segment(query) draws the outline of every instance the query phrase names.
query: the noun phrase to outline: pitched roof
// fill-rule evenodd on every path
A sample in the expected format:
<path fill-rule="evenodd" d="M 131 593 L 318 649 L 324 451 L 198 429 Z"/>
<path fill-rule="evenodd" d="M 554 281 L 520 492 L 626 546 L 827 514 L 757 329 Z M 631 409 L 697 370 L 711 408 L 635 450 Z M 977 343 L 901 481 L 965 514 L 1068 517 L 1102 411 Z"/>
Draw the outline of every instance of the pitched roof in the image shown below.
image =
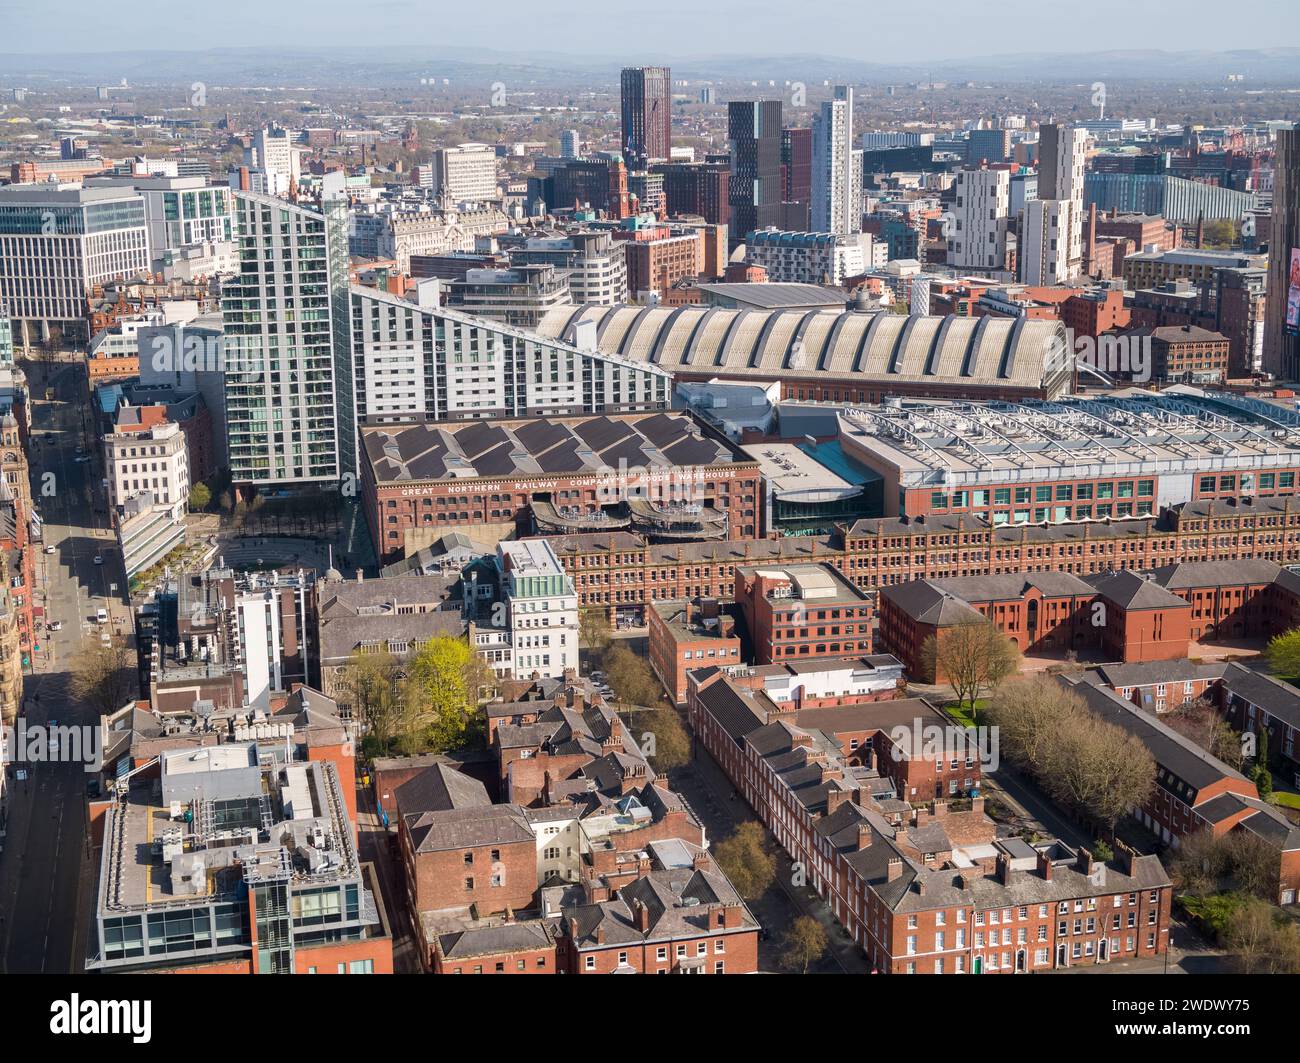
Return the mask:
<path fill-rule="evenodd" d="M 880 589 L 879 594 L 916 621 L 939 627 L 985 620 L 983 615 L 956 595 L 939 587 L 935 581 L 915 580 L 910 582 Z"/>
<path fill-rule="evenodd" d="M 1095 588 L 1096 592 L 1125 610 L 1148 609 L 1190 608 L 1190 604 L 1154 580 L 1150 580 L 1128 570 L 1115 570 L 1088 576 L 1087 581 Z"/>

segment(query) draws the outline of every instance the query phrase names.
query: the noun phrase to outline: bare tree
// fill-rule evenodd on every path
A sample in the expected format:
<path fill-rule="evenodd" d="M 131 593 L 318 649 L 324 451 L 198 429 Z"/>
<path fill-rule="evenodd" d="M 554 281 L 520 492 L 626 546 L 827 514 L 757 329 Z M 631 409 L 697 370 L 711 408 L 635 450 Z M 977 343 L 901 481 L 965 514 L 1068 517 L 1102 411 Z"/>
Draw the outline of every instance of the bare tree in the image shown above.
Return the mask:
<path fill-rule="evenodd" d="M 114 637 L 107 644 L 93 638 L 84 641 L 72 669 L 70 688 L 74 697 L 91 705 L 103 716 L 119 710 L 132 695 L 132 656 L 122 639 Z"/>
<path fill-rule="evenodd" d="M 987 712 L 988 718 L 998 728 L 1000 748 L 1015 764 L 1035 772 L 1043 757 L 1044 747 L 1061 721 L 1080 716 L 1087 708 L 1078 695 L 1046 674 L 1013 676 L 1003 681 L 993 692 Z"/>
<path fill-rule="evenodd" d="M 973 620 L 949 628 L 927 638 L 922 648 L 923 668 L 937 679 L 941 676 L 951 684 L 959 702 L 968 705 L 973 711 L 981 692 L 996 685 L 1017 670 L 1020 658 L 1016 645 L 987 620 Z"/>
<path fill-rule="evenodd" d="M 1163 715 L 1161 719 L 1169 726 L 1236 770 L 1240 770 L 1243 763 L 1241 735 L 1231 727 L 1213 704 L 1206 699 L 1200 698 Z"/>
<path fill-rule="evenodd" d="M 803 974 L 807 974 L 809 966 L 824 955 L 828 946 L 827 934 L 821 924 L 809 916 L 801 916 L 792 923 L 784 936 L 781 960 L 784 966 L 791 970 L 796 970 Z"/>
<path fill-rule="evenodd" d="M 1090 713 L 1084 713 L 1057 721 L 1045 743 L 1039 776 L 1054 797 L 1105 827 L 1112 836 L 1117 821 L 1130 810 L 1145 803 L 1155 784 L 1156 767 L 1151 753 L 1138 738 Z"/>

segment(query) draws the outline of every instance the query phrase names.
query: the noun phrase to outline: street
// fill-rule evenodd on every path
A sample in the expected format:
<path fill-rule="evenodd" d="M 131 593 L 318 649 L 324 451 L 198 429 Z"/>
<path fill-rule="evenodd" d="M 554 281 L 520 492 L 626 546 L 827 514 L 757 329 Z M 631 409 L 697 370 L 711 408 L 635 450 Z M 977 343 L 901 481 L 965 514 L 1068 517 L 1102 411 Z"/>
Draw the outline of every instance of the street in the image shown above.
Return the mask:
<path fill-rule="evenodd" d="M 130 621 L 121 562 L 103 513 L 97 459 L 86 464 L 75 461 L 77 445 L 88 446 L 89 409 L 83 365 L 32 366 L 32 425 L 29 452 L 33 500 L 44 521 L 44 545 L 56 545 L 55 554 L 38 553 L 35 604 L 45 612 L 35 620 L 37 646 L 25 679 L 24 700 L 28 724 L 97 725 L 96 710 L 70 697 L 71 665 L 82 642 L 103 627 L 94 620 L 97 608 L 109 609 L 117 633 L 128 631 Z M 85 920 L 78 903 L 86 847 L 86 771 L 81 763 L 10 764 L 12 789 L 7 836 L 0 858 L 0 971 L 18 973 L 69 973 L 81 968 Z M 47 371 L 57 396 L 54 402 L 44 401 Z M 14 781 L 17 769 L 27 770 L 26 781 Z M 48 621 L 59 621 L 62 630 L 49 632 Z M 102 553 L 104 564 L 94 564 L 95 555 Z M 98 499 L 102 510 L 96 515 L 93 499 Z M 55 442 L 44 442 L 46 433 L 53 433 Z"/>

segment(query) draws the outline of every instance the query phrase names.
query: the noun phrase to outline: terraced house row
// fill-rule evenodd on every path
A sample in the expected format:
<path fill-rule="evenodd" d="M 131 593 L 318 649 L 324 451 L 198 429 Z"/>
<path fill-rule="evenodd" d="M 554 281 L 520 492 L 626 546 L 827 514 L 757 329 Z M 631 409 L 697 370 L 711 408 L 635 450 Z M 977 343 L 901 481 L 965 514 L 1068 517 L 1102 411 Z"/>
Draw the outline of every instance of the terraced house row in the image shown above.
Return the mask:
<path fill-rule="evenodd" d="M 839 526 L 832 535 L 763 540 L 652 544 L 629 532 L 593 533 L 552 537 L 550 541 L 576 586 L 580 608 L 603 608 L 612 619 L 641 623 L 650 602 L 694 598 L 735 599 L 736 568 L 757 564 L 828 563 L 863 590 L 887 587 L 920 579 L 940 579 L 1009 573 L 1062 572 L 1082 577 L 1114 570 L 1147 571 L 1190 562 L 1266 560 L 1283 566 L 1300 560 L 1300 495 L 1265 498 L 1197 500 L 1164 509 L 1159 515 L 1141 519 L 1011 527 L 991 525 L 964 515 L 874 518 Z"/>
<path fill-rule="evenodd" d="M 895 726 L 934 711 L 923 701 L 884 701 L 792 712 L 740 687 L 714 667 L 689 673 L 688 710 L 693 732 L 793 861 L 879 974 L 1028 973 L 1158 956 L 1167 949 L 1172 885 L 1158 858 L 1121 848 L 1119 861 L 1107 863 L 1050 838 L 1032 844 L 1017 836 L 1000 836 L 974 789 L 979 770 L 972 763 L 966 785 L 957 784 L 955 799 L 935 797 L 927 808 L 913 805 L 926 797 L 864 760 L 863 747 L 849 737 L 869 732 L 896 734 Z M 922 764 L 929 753 L 915 738 L 900 751 L 910 765 Z M 951 765 L 959 771 L 973 751 L 953 748 Z M 878 766 L 896 759 L 892 754 L 875 760 Z"/>

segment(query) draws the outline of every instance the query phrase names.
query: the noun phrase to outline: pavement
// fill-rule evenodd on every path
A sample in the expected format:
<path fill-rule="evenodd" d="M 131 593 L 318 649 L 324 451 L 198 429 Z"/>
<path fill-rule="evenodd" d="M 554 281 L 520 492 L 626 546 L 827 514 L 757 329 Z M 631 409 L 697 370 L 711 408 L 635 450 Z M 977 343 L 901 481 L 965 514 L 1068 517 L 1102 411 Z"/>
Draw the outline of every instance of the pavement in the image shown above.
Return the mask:
<path fill-rule="evenodd" d="M 44 542 L 56 544 L 56 553 L 38 555 L 36 602 L 46 614 L 37 624 L 37 644 L 25 683 L 24 704 L 29 724 L 98 726 L 97 710 L 70 696 L 70 666 L 78 646 L 102 627 L 93 620 L 97 608 L 109 609 L 118 632 L 131 632 L 121 560 L 107 526 L 98 463 L 76 463 L 76 444 L 87 444 L 88 414 L 84 364 L 59 364 L 51 372 L 57 401 L 45 402 L 46 367 L 33 369 L 32 442 L 29 451 L 34 502 L 44 520 Z M 83 763 L 11 764 L 11 792 L 4 849 L 0 854 L 0 971 L 15 973 L 66 973 L 78 970 L 84 956 L 87 880 L 93 877 L 93 856 L 86 847 L 86 770 Z M 62 622 L 62 631 L 50 632 L 44 624 L 52 619 Z M 18 768 L 28 771 L 25 782 L 15 781 Z M 56 433 L 56 443 L 43 442 L 46 432 Z M 102 565 L 93 564 L 97 553 L 106 558 Z"/>
<path fill-rule="evenodd" d="M 418 944 L 410 924 L 403 871 L 398 862 L 394 845 L 397 832 L 384 827 L 378 815 L 372 790 L 357 783 L 357 822 L 359 851 L 362 861 L 373 863 L 393 938 L 394 972 L 398 974 L 414 974 L 423 973 Z"/>

